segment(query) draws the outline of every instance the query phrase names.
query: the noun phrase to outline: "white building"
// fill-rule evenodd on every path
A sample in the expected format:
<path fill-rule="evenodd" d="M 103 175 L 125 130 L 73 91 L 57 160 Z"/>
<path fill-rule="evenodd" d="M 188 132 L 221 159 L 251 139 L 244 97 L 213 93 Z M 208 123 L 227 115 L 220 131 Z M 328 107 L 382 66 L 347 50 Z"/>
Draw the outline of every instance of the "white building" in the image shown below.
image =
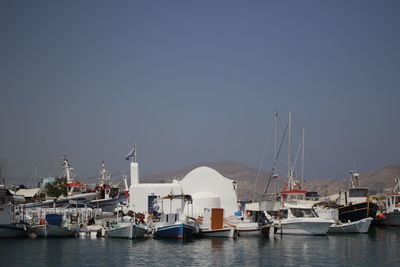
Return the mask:
<path fill-rule="evenodd" d="M 193 210 L 190 215 L 196 217 L 202 214 L 205 208 L 223 208 L 226 217 L 234 214 L 237 209 L 236 181 L 224 177 L 215 170 L 208 167 L 200 167 L 195 169 L 190 172 L 180 181 L 175 180 L 171 183 L 140 183 L 139 179 L 138 162 L 131 162 L 131 184 L 129 192 L 130 196 L 130 209 L 140 212 L 152 212 L 153 201 L 158 198 L 166 196 L 170 194 L 176 195 L 187 194 L 192 196 L 193 202 Z M 170 200 L 164 200 L 160 205 L 164 212 L 182 212 L 184 203 L 182 199 L 174 199 L 170 204 Z"/>
<path fill-rule="evenodd" d="M 204 208 L 224 208 L 224 217 L 232 215 L 238 210 L 237 202 L 236 185 L 235 181 L 227 178 L 223 176 L 215 170 L 211 168 L 202 166 L 195 169 L 188 173 L 180 182 L 184 193 L 192 196 L 193 200 L 193 212 L 195 217 L 201 214 L 204 210 Z"/>

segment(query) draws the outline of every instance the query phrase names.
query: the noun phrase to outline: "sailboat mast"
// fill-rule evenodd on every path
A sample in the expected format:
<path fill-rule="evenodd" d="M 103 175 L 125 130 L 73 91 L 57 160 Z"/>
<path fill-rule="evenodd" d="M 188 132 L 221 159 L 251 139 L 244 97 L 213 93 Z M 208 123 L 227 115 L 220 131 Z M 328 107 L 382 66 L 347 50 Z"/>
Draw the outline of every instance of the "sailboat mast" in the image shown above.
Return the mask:
<path fill-rule="evenodd" d="M 276 111 L 274 119 L 274 166 L 275 166 L 277 159 L 276 160 L 277 156 L 277 117 L 278 113 Z M 274 171 L 275 173 L 275 170 Z"/>
<path fill-rule="evenodd" d="M 291 112 L 289 112 L 288 130 L 288 190 L 292 190 L 293 189 L 292 186 L 293 181 L 292 180 L 292 175 L 291 158 Z"/>
<path fill-rule="evenodd" d="M 303 136 L 302 145 L 302 167 L 301 172 L 302 172 L 301 176 L 302 178 L 301 183 L 301 187 L 304 188 L 303 186 L 304 182 L 304 153 L 305 137 L 305 130 L 303 127 L 302 136 L 303 134 L 302 138 Z"/>
<path fill-rule="evenodd" d="M 277 178 L 278 178 L 276 169 L 277 155 L 277 118 L 278 114 L 276 111 L 274 119 L 274 171 L 273 176 L 275 179 L 275 199 L 276 201 L 277 193 Z"/>

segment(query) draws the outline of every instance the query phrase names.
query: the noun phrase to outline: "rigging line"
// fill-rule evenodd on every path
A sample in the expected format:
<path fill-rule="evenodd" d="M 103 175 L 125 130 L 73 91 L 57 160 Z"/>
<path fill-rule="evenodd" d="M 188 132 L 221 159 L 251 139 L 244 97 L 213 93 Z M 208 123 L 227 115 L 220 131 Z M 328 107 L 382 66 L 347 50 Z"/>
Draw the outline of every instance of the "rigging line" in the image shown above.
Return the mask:
<path fill-rule="evenodd" d="M 298 146 L 297 152 L 296 155 L 293 166 L 293 168 L 291 169 L 294 169 L 290 171 L 292 171 L 296 168 L 295 167 L 297 163 L 297 160 L 299 155 L 302 144 L 302 142 L 300 142 Z"/>
<path fill-rule="evenodd" d="M 270 183 L 270 182 L 272 178 L 275 173 L 276 164 L 279 157 L 284 140 L 288 127 L 288 124 L 287 124 L 282 137 L 281 142 L 279 147 L 278 152 L 274 161 L 274 164 L 272 169 L 271 172 L 267 185 L 266 189 L 264 193 L 265 194 L 267 194 Z"/>
<path fill-rule="evenodd" d="M 266 154 L 268 150 L 272 134 L 272 130 L 271 130 L 266 146 L 263 154 L 262 159 L 259 166 L 258 172 L 256 177 L 256 181 L 254 186 L 253 201 L 255 201 L 255 198 L 257 186 L 261 171 L 261 169 L 263 165 Z"/>

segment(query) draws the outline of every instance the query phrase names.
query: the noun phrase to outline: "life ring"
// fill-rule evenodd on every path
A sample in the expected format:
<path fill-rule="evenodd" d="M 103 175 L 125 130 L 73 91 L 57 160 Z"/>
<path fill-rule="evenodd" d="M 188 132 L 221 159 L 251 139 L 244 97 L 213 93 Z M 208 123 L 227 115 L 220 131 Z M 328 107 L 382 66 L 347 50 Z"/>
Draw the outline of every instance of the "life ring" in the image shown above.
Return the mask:
<path fill-rule="evenodd" d="M 45 225 L 46 223 L 45 219 L 41 218 L 39 222 L 40 225 Z"/>

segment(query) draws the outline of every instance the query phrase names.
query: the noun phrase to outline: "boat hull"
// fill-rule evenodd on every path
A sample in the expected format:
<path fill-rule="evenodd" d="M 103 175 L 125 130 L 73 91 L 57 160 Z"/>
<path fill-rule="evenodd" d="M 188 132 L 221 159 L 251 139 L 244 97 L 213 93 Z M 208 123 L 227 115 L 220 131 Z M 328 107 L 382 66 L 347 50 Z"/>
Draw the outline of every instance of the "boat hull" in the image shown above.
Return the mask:
<path fill-rule="evenodd" d="M 226 228 L 222 229 L 216 229 L 212 230 L 208 229 L 200 229 L 199 235 L 201 236 L 199 237 L 220 238 L 233 238 L 235 237 L 237 232 L 236 231 L 234 228 Z"/>
<path fill-rule="evenodd" d="M 24 227 L 13 224 L 3 224 L 1 225 L 0 226 L 0 238 L 1 238 L 22 237 L 26 235 L 26 230 Z"/>
<path fill-rule="evenodd" d="M 385 219 L 382 220 L 381 223 L 388 226 L 400 226 L 400 211 L 398 210 L 396 210 L 390 213 L 384 213 Z"/>
<path fill-rule="evenodd" d="M 113 228 L 106 231 L 106 236 L 112 238 L 122 238 L 131 239 L 142 238 L 146 235 L 147 231 L 147 227 L 143 225 L 129 224 L 120 224 L 115 228 Z"/>
<path fill-rule="evenodd" d="M 180 224 L 175 224 L 164 226 L 160 226 L 156 228 L 154 235 L 155 238 L 161 238 L 174 239 L 183 240 L 192 238 L 195 231 L 195 227 L 182 223 L 178 223 Z"/>
<path fill-rule="evenodd" d="M 359 203 L 351 205 L 340 207 L 338 208 L 339 216 L 339 220 L 344 223 L 358 221 L 369 217 L 374 218 L 376 217 L 376 214 L 378 210 L 378 205 L 374 203 L 368 202 L 361 202 L 363 203 Z"/>
<path fill-rule="evenodd" d="M 328 231 L 328 234 L 339 234 L 360 233 L 368 233 L 371 223 L 374 219 L 369 217 L 358 221 L 347 223 L 338 224 L 332 225 L 331 226 Z"/>
<path fill-rule="evenodd" d="M 261 236 L 261 231 L 259 225 L 258 227 L 258 223 L 241 223 L 237 225 L 236 226 L 236 227 L 238 234 L 239 237 L 252 236 Z"/>
<path fill-rule="evenodd" d="M 275 223 L 275 233 L 278 234 L 301 235 L 326 235 L 330 227 L 334 221 L 330 220 L 322 221 L 323 220 L 314 221 L 308 220 L 310 221 L 290 220 L 282 220 L 281 222 Z"/>
<path fill-rule="evenodd" d="M 49 225 L 43 224 L 45 225 L 39 225 L 31 227 L 30 232 L 37 236 L 38 237 L 48 238 L 53 237 L 72 237 L 76 235 L 77 231 L 73 229 L 66 228 L 62 226 Z"/>

